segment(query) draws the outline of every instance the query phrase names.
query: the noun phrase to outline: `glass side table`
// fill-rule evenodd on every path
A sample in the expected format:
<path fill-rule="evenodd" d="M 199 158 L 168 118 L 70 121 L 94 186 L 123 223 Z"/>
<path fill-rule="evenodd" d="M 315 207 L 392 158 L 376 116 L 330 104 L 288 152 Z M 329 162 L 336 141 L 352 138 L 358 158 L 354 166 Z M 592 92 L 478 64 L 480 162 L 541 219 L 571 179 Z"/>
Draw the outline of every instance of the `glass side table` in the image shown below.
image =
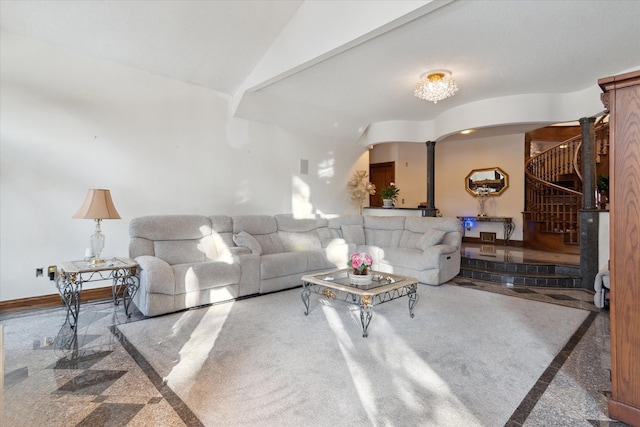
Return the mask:
<path fill-rule="evenodd" d="M 136 274 L 137 263 L 130 258 L 116 257 L 99 264 L 93 264 L 88 261 L 71 261 L 60 263 L 61 272 L 56 281 L 56 287 L 67 309 L 66 320 L 73 329 L 77 325 L 81 302 L 80 295 L 84 283 L 106 280 L 112 280 L 112 293 L 115 306 L 119 304 L 119 294 L 124 302 L 125 314 L 129 317 L 128 309 L 133 298 L 139 287 L 139 283 Z"/>

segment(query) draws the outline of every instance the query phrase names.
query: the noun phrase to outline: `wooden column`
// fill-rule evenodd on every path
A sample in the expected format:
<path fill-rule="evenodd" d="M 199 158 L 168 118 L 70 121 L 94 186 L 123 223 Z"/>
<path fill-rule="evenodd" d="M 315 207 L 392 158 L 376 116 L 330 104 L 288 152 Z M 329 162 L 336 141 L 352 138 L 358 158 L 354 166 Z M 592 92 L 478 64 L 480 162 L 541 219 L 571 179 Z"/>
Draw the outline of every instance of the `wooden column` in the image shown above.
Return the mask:
<path fill-rule="evenodd" d="M 610 252 L 611 292 L 610 296 L 611 366 L 612 395 L 608 403 L 610 417 L 634 426 L 640 426 L 640 70 L 620 75 L 601 79 L 597 82 L 603 91 L 602 100 L 610 114 Z"/>

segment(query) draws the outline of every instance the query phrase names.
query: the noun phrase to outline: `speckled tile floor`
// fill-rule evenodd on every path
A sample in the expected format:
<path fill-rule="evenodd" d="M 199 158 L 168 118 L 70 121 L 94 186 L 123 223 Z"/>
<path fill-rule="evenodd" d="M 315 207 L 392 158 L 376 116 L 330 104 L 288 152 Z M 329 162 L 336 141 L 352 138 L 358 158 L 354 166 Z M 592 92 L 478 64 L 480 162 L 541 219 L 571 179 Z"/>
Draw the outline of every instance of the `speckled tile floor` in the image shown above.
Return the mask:
<path fill-rule="evenodd" d="M 5 370 L 1 426 L 62 426 L 77 425 L 90 426 L 107 425 L 160 426 L 185 425 L 175 410 L 144 371 L 110 330 L 110 326 L 143 319 L 139 313 L 128 320 L 120 306 L 115 307 L 110 300 L 82 304 L 79 323 L 75 331 L 66 324 L 64 308 L 55 308 L 15 311 L 0 315 L 4 330 Z"/>
<path fill-rule="evenodd" d="M 143 321 L 144 317 L 135 310 L 130 319 L 126 317 L 121 306 L 114 306 L 111 301 L 83 303 L 76 332 L 64 324 L 64 308 L 54 308 L 12 311 L 0 314 L 0 321 L 4 327 L 5 366 L 1 426 L 94 426 L 98 425 L 131 426 L 193 426 L 202 425 L 192 412 L 163 382 L 144 358 L 121 335 L 114 326 L 127 322 Z M 451 284 L 476 289 L 480 292 L 494 292 L 522 298 L 588 310 L 591 314 L 556 358 L 512 415 L 506 426 L 626 426 L 607 417 L 607 401 L 611 389 L 610 380 L 609 318 L 608 311 L 597 309 L 593 304 L 593 293 L 583 290 L 522 287 L 512 287 L 456 277 Z"/>

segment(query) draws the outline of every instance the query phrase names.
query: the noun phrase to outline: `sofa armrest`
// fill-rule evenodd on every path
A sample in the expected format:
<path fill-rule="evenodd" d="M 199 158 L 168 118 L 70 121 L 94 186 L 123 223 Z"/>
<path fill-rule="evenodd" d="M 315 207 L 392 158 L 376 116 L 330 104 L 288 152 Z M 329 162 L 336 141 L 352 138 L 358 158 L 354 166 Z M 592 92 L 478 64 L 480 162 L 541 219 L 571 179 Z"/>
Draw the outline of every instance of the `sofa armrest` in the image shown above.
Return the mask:
<path fill-rule="evenodd" d="M 459 250 L 455 246 L 443 244 L 438 244 L 424 249 L 423 252 L 426 255 L 432 256 L 435 255 L 444 255 L 453 253 Z"/>
<path fill-rule="evenodd" d="M 249 249 L 244 247 L 230 247 L 228 248 L 234 259 L 237 262 L 236 256 L 239 255 L 251 254 L 253 252 Z"/>
<path fill-rule="evenodd" d="M 239 285 L 239 297 L 256 294 L 260 292 L 260 255 L 253 254 L 247 249 L 249 252 L 238 255 L 234 255 L 233 258 L 234 263 L 238 263 L 241 268 L 241 275 Z"/>
<path fill-rule="evenodd" d="M 140 287 L 150 293 L 158 293 L 171 295 L 175 294 L 176 283 L 173 268 L 166 261 L 154 256 L 144 255 L 134 258 L 139 267 L 137 273 L 139 280 Z"/>

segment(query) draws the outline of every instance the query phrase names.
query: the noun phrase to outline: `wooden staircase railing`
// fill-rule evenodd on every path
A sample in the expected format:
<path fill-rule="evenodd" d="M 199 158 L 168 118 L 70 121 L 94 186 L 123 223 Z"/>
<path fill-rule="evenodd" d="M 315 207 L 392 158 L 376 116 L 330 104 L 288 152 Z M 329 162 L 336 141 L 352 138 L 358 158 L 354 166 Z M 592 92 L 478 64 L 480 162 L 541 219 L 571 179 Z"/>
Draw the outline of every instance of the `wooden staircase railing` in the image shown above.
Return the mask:
<path fill-rule="evenodd" d="M 580 236 L 579 223 L 579 212 L 582 206 L 582 178 L 580 174 L 580 156 L 581 136 L 578 135 L 528 159 L 525 164 L 525 205 L 524 220 L 537 224 L 537 232 L 560 234 L 564 243 L 570 245 L 578 245 Z M 595 130 L 597 161 L 603 156 L 608 156 L 608 123 L 598 123 Z"/>
<path fill-rule="evenodd" d="M 528 208 L 525 212 L 525 219 L 538 223 L 538 231 L 543 232 L 562 234 L 565 244 L 579 244 L 579 213 L 583 193 L 541 180 L 532 175 L 527 170 L 526 175 L 526 196 Z"/>

